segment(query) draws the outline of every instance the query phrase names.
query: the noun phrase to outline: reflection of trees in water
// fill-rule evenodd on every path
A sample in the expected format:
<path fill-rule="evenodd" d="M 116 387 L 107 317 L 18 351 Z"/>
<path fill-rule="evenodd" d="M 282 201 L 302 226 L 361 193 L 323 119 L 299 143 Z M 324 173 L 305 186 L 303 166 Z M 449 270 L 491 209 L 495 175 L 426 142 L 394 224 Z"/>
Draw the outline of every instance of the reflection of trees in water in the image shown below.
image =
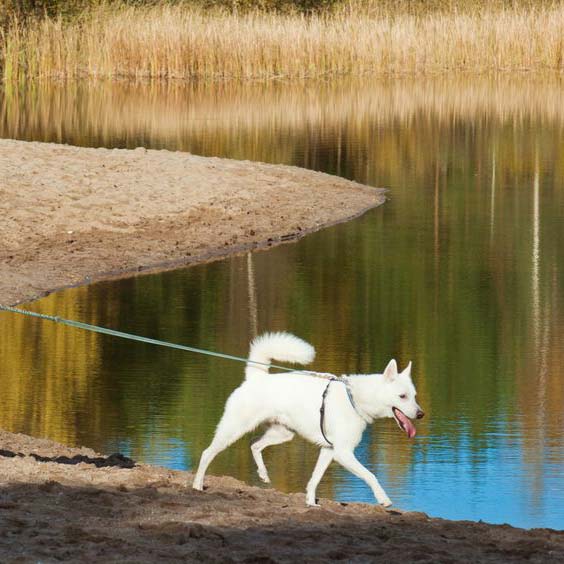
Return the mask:
<path fill-rule="evenodd" d="M 41 437 L 47 437 L 72 445 L 79 444 L 79 427 L 87 423 L 90 432 L 96 433 L 103 428 L 102 421 L 105 417 L 104 406 L 92 402 L 96 381 L 92 378 L 100 369 L 101 364 L 99 335 L 82 331 L 76 331 L 48 322 L 42 322 L 22 316 L 3 314 L 0 318 L 0 362 L 2 366 L 2 383 L 4 391 L 0 396 L 1 425 L 5 429 Z M 84 302 L 84 288 L 70 299 L 63 292 L 44 299 L 39 309 L 43 311 L 57 311 L 59 316 L 73 319 L 82 318 L 85 311 L 91 323 L 96 323 L 98 319 L 97 312 Z"/>
<path fill-rule="evenodd" d="M 339 173 L 371 184 L 392 186 L 391 202 L 364 219 L 307 237 L 301 244 L 174 273 L 76 289 L 43 300 L 37 307 L 62 315 L 169 340 L 245 355 L 253 329 L 287 329 L 312 341 L 319 350 L 318 370 L 365 372 L 381 370 L 391 355 L 403 365 L 412 358 L 421 401 L 431 416 L 422 428 L 455 451 L 469 446 L 477 456 L 504 439 L 492 432 L 492 425 L 520 426 L 525 459 L 541 477 L 548 445 L 562 445 L 564 391 L 562 384 L 563 347 L 558 340 L 563 328 L 561 219 L 557 212 L 564 206 L 564 170 L 561 90 L 547 81 L 479 80 L 448 85 L 445 81 L 284 85 L 223 85 L 212 90 L 207 87 L 110 86 L 33 89 L 25 96 L 12 92 L 3 96 L 2 134 L 89 144 L 146 145 L 309 166 Z M 160 445 L 147 439 L 157 432 L 184 440 L 195 459 L 208 442 L 230 392 L 242 379 L 242 366 L 126 343 L 1 315 L 4 393 L 0 399 L 0 421 L 4 427 L 107 450 L 107 440 L 128 439 L 136 456 L 149 458 Z M 392 422 L 380 422 L 373 429 L 367 455 L 373 463 L 390 464 L 392 482 L 409 470 L 414 447 L 394 431 Z M 306 482 L 315 461 L 315 449 L 296 441 L 267 453 L 277 485 L 291 489 Z M 213 472 L 245 476 L 254 472 L 246 438 L 219 458 Z M 415 446 L 426 457 L 432 448 L 424 436 Z"/>

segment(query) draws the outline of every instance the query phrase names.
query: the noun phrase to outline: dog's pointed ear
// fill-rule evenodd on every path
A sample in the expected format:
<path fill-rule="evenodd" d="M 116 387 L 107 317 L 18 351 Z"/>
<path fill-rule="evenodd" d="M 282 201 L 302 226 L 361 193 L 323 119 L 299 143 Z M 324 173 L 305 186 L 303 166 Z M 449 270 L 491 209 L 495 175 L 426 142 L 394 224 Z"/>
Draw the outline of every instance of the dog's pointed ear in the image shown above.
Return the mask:
<path fill-rule="evenodd" d="M 396 378 L 398 372 L 397 371 L 397 364 L 395 359 L 392 359 L 388 364 L 385 369 L 383 375 L 385 380 L 392 381 Z"/>
<path fill-rule="evenodd" d="M 409 377 L 410 377 L 411 374 L 412 362 L 410 361 L 407 366 L 403 371 L 402 374 L 404 374 Z"/>

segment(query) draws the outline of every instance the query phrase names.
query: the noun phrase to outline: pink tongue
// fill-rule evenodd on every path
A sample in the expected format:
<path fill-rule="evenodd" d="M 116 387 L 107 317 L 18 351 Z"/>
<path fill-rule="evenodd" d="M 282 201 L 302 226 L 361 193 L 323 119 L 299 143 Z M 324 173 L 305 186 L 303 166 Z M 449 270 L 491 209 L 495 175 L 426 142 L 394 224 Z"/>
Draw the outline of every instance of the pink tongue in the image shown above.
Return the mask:
<path fill-rule="evenodd" d="M 416 429 L 412 422 L 404 413 L 397 409 L 395 412 L 396 417 L 401 421 L 404 426 L 404 429 L 407 434 L 409 438 L 413 438 L 416 434 Z"/>

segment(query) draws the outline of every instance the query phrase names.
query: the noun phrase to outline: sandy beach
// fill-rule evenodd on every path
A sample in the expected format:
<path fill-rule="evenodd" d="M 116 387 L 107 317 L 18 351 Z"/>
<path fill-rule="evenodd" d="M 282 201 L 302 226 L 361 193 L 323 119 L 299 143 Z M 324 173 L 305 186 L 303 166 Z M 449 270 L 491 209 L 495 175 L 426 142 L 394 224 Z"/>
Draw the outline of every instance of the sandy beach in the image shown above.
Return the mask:
<path fill-rule="evenodd" d="M 285 494 L 268 487 L 250 487 L 232 478 L 208 476 L 204 493 L 191 490 L 192 474 L 139 464 L 118 454 L 98 454 L 85 447 L 74 448 L 42 439 L 0 431 L 0 561 L 5 562 L 316 562 L 342 561 L 349 562 L 564 562 L 564 532 L 545 529 L 523 530 L 504 525 L 440 520 L 421 513 L 386 510 L 372 504 L 350 504 L 321 500 L 321 508 L 306 508 L 304 494 Z M 0 303 L 17 304 L 62 287 L 105 278 L 178 266 L 289 241 L 326 226 L 357 216 L 384 201 L 383 191 L 323 174 L 290 167 L 207 158 L 167 151 L 87 149 L 59 145 L 0 140 Z"/>
<path fill-rule="evenodd" d="M 172 268 L 293 240 L 326 226 L 353 218 L 384 202 L 383 190 L 368 187 L 337 177 L 294 167 L 196 156 L 186 153 L 140 149 L 128 150 L 91 149 L 55 144 L 0 140 L 0 303 L 15 304 L 35 298 L 60 288 L 131 273 Z"/>

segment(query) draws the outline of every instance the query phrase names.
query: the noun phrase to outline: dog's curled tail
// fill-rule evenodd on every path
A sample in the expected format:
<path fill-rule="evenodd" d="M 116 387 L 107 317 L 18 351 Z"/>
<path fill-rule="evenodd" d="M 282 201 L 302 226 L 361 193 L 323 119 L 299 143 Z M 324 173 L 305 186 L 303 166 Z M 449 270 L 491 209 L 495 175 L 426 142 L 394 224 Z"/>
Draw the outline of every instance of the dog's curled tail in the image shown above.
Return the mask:
<path fill-rule="evenodd" d="M 252 341 L 249 354 L 249 362 L 246 367 L 246 376 L 256 374 L 258 370 L 263 373 L 268 373 L 268 364 L 273 360 L 285 362 L 304 364 L 308 364 L 313 361 L 315 354 L 315 350 L 313 346 L 301 339 L 289 333 L 283 332 L 266 333 L 257 337 Z"/>

